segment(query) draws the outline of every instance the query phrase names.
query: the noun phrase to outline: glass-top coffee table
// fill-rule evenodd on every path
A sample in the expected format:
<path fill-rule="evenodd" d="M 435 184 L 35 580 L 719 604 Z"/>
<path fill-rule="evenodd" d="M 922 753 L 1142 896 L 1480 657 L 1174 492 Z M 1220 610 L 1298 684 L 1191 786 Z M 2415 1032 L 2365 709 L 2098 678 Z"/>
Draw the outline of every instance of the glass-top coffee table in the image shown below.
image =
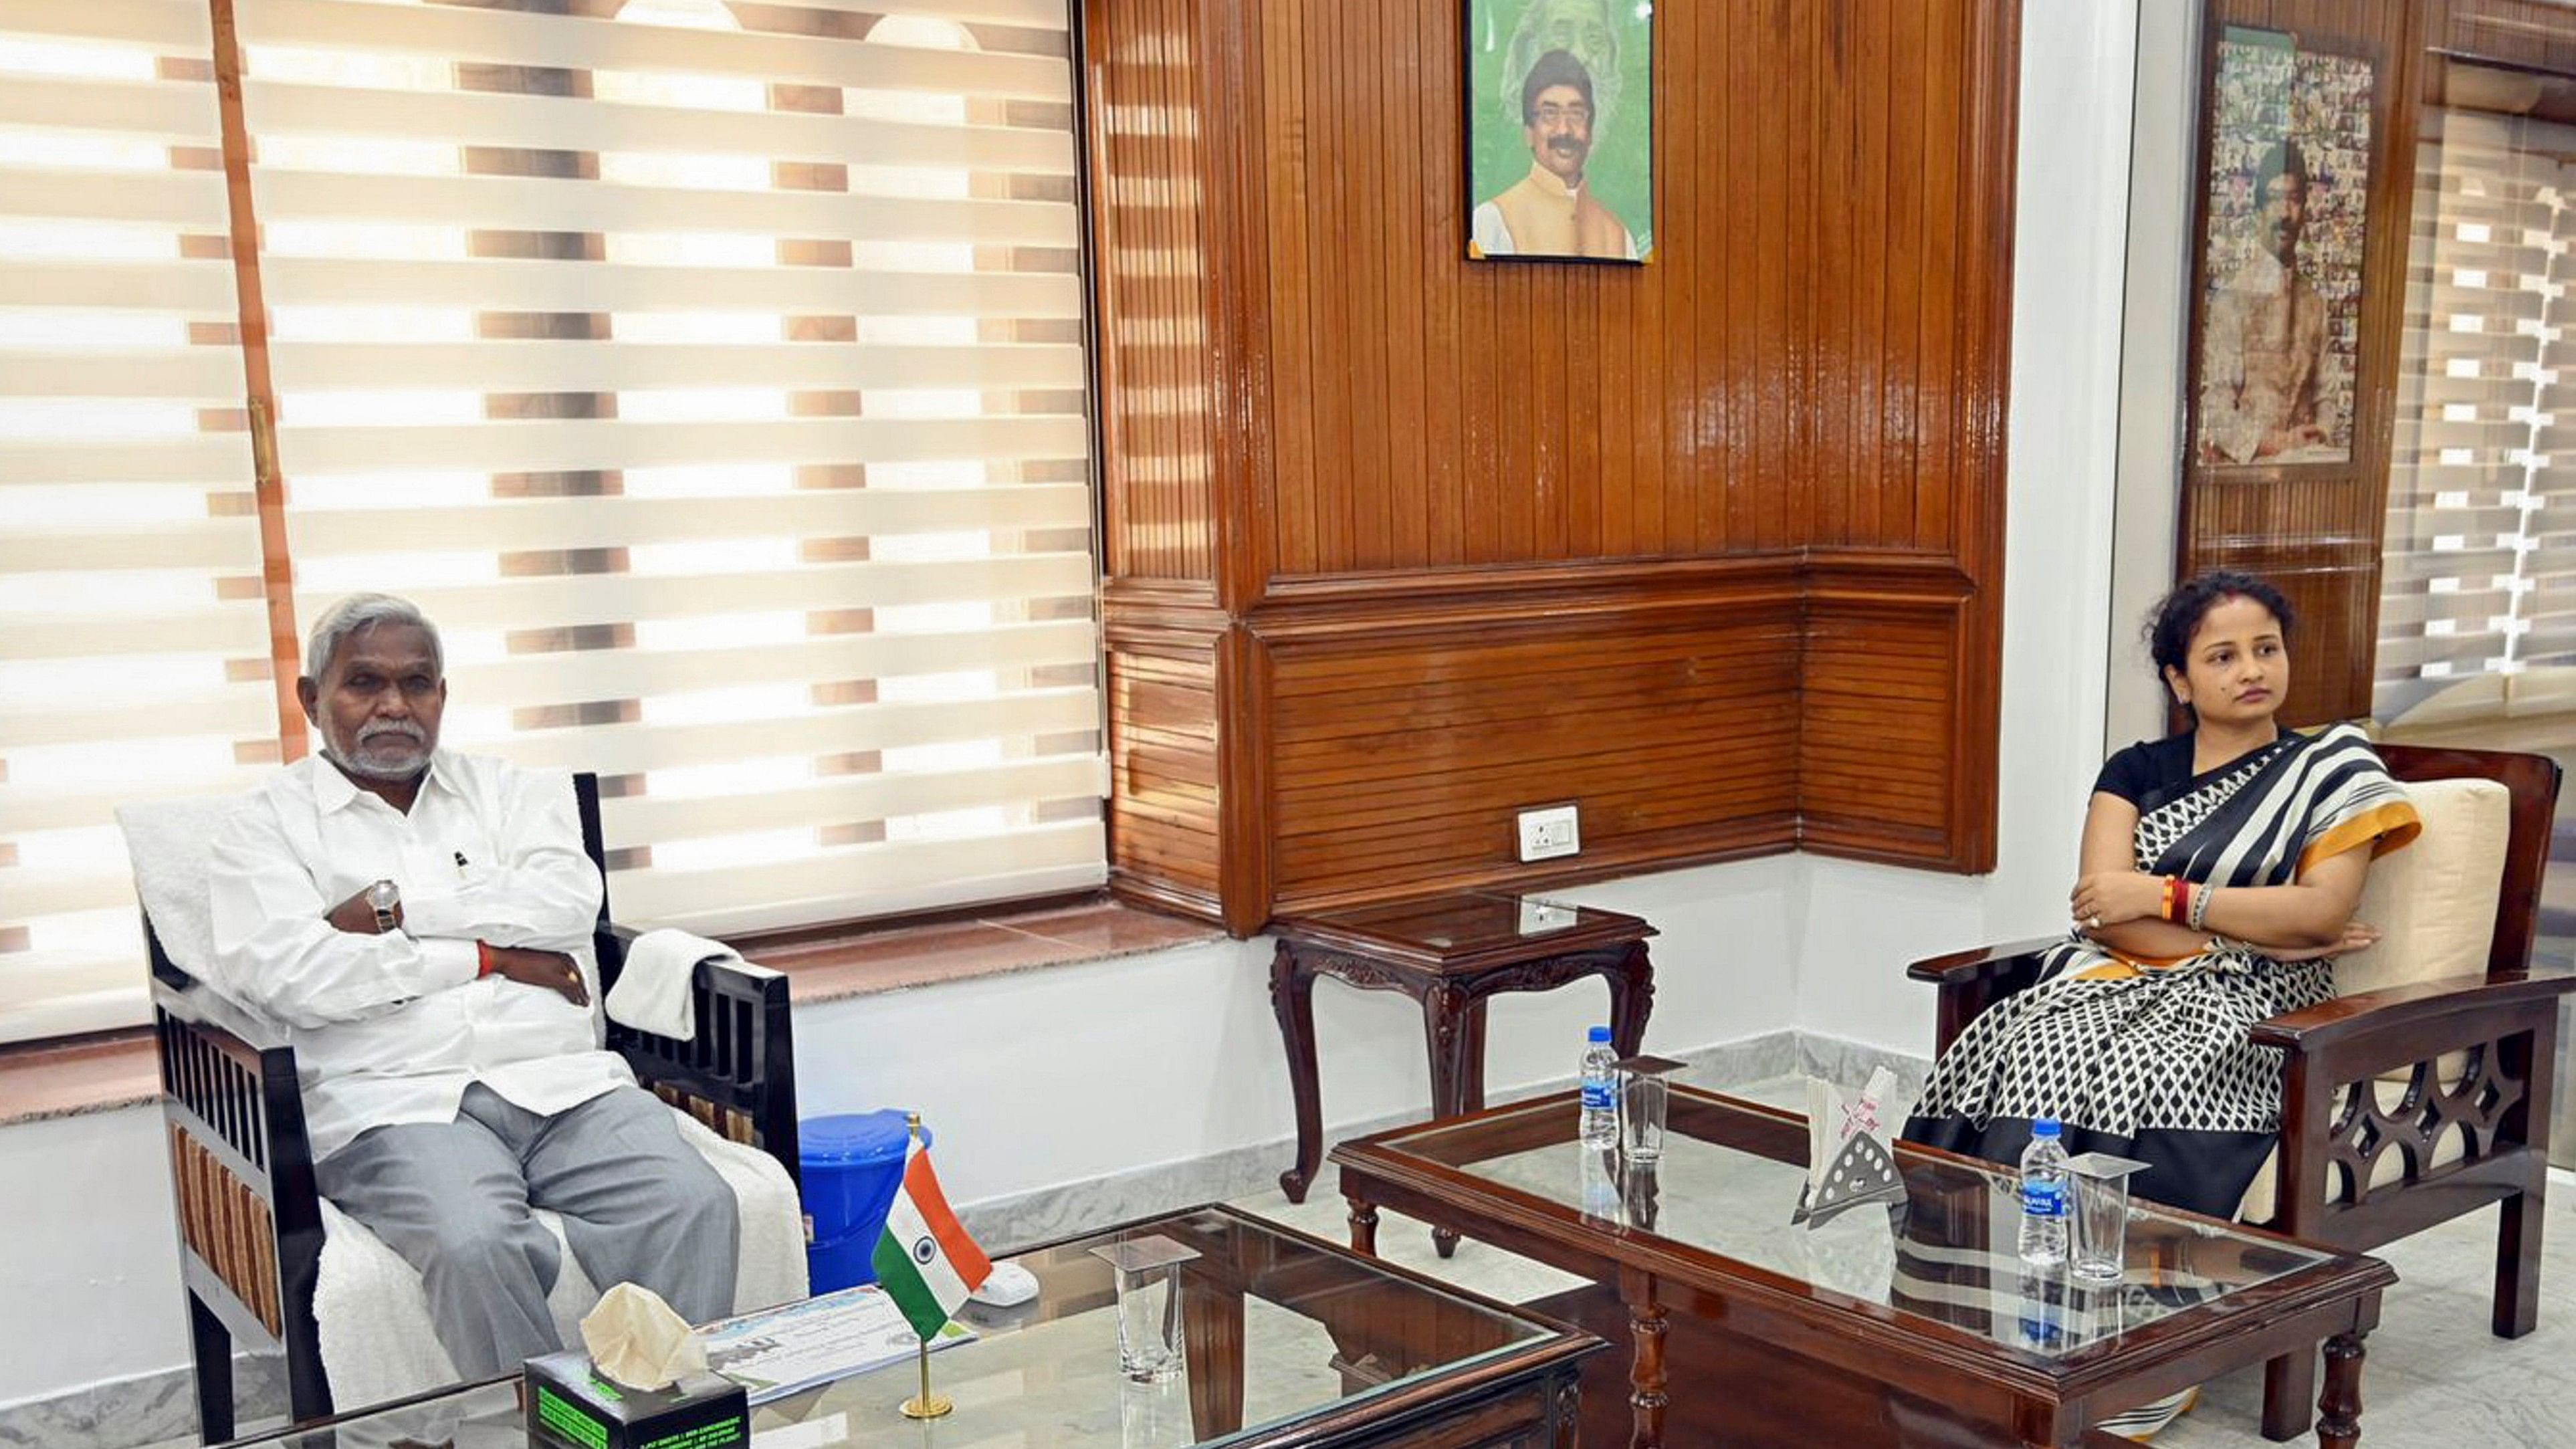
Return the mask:
<path fill-rule="evenodd" d="M 1604 1346 L 1597 1337 L 1459 1291 L 1218 1205 L 1126 1226 L 1016 1256 L 1040 1281 L 1037 1299 L 1009 1310 L 970 1305 L 961 1316 L 981 1337 L 932 1354 L 931 1380 L 955 1411 L 931 1422 L 904 1419 L 898 1406 L 919 1387 L 912 1359 L 754 1408 L 755 1449 L 969 1449 L 1032 1445 L 1148 1449 L 1184 1446 L 1374 1446 L 1439 1440 L 1465 1422 L 1476 1426 L 1469 1443 L 1572 1444 L 1578 1361 Z M 474 1449 L 527 1444 L 515 1375 L 249 1442 L 277 1449 L 361 1449 L 409 1444 Z M 1185 1365 L 1177 1380 L 1136 1384 L 1121 1376 L 1110 1266 L 1090 1249 L 1152 1233 L 1198 1255 L 1180 1266 Z"/>
<path fill-rule="evenodd" d="M 1965 1158 L 1898 1144 L 1904 1202 L 1855 1206 L 1816 1229 L 1791 1224 L 1809 1154 L 1806 1122 L 1798 1115 L 1677 1085 L 1660 1163 L 1625 1167 L 1607 1150 L 1580 1148 L 1572 1092 L 1335 1146 L 1355 1249 L 1373 1253 L 1378 1208 L 1390 1208 L 1553 1265 L 1614 1292 L 1633 1331 L 1631 1443 L 1660 1445 L 1676 1396 L 1728 1392 L 1704 1374 L 1667 1367 L 1666 1331 L 1674 1317 L 1856 1376 L 2027 1445 L 2080 1446 L 2102 1418 L 2245 1365 L 2328 1346 L 2319 1440 L 2338 1449 L 2357 1441 L 2361 1342 L 2395 1273 L 2379 1261 L 2141 1202 L 2132 1209 L 2123 1282 L 2097 1288 L 2023 1271 L 2017 1254 L 2018 1202 L 2014 1175 Z M 1789 1443 L 1855 1442 L 1807 1421 Z"/>

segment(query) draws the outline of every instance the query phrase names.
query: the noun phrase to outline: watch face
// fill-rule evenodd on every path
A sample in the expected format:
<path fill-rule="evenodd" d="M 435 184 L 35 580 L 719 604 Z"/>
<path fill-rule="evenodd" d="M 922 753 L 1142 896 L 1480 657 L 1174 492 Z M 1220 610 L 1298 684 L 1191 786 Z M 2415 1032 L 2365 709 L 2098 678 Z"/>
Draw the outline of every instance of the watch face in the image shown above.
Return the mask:
<path fill-rule="evenodd" d="M 379 880 L 369 887 L 367 897 L 369 904 L 377 910 L 389 910 L 399 901 L 398 887 L 391 880 Z"/>

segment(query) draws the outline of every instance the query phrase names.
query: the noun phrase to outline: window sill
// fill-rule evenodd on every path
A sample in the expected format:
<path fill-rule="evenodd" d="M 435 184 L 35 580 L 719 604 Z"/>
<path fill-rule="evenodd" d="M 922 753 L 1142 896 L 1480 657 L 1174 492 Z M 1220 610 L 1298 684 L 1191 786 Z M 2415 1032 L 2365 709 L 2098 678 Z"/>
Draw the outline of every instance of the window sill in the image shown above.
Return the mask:
<path fill-rule="evenodd" d="M 1108 900 L 994 913 L 981 918 L 953 920 L 754 947 L 749 959 L 789 975 L 792 1003 L 809 1005 L 904 989 L 1111 959 L 1225 938 L 1220 930 L 1203 922 L 1142 911 Z M 0 1126 L 107 1111 L 155 1102 L 159 1095 L 157 1050 L 151 1032 L 140 1031 L 0 1048 Z"/>
<path fill-rule="evenodd" d="M 987 916 L 868 931 L 775 945 L 752 944 L 745 957 L 789 976 L 792 1002 L 807 1005 L 922 986 L 1105 960 L 1225 938 L 1222 931 L 1206 922 L 1157 914 L 1105 900 L 1017 911 L 999 910 Z"/>

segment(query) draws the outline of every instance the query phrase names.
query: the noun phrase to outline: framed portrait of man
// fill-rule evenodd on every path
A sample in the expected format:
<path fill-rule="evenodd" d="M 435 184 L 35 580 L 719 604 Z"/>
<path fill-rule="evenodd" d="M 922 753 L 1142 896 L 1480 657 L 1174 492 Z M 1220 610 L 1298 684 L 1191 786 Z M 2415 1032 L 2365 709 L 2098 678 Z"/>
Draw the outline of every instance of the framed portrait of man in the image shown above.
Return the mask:
<path fill-rule="evenodd" d="M 2220 37 L 2211 94 L 2195 459 L 2205 467 L 2346 463 L 2351 457 L 2375 77 L 2369 60 L 2304 48 L 2288 33 L 2229 26 Z"/>
<path fill-rule="evenodd" d="M 1469 257 L 1482 259 L 1642 263 L 1652 256 L 1652 6 L 1644 0 L 1465 0 Z"/>

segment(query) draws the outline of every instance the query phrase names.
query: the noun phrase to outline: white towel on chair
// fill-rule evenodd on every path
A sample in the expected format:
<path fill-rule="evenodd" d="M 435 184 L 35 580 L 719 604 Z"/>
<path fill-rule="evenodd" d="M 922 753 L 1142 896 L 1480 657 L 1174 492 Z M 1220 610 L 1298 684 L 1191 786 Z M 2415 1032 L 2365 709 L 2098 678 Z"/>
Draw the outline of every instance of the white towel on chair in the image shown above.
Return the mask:
<path fill-rule="evenodd" d="M 693 1040 L 694 1030 L 691 990 L 696 965 L 709 959 L 738 963 L 740 956 L 721 943 L 683 931 L 658 928 L 641 934 L 628 948 L 623 969 L 605 1001 L 606 1014 L 613 1022 L 651 1034 L 680 1041 Z"/>

